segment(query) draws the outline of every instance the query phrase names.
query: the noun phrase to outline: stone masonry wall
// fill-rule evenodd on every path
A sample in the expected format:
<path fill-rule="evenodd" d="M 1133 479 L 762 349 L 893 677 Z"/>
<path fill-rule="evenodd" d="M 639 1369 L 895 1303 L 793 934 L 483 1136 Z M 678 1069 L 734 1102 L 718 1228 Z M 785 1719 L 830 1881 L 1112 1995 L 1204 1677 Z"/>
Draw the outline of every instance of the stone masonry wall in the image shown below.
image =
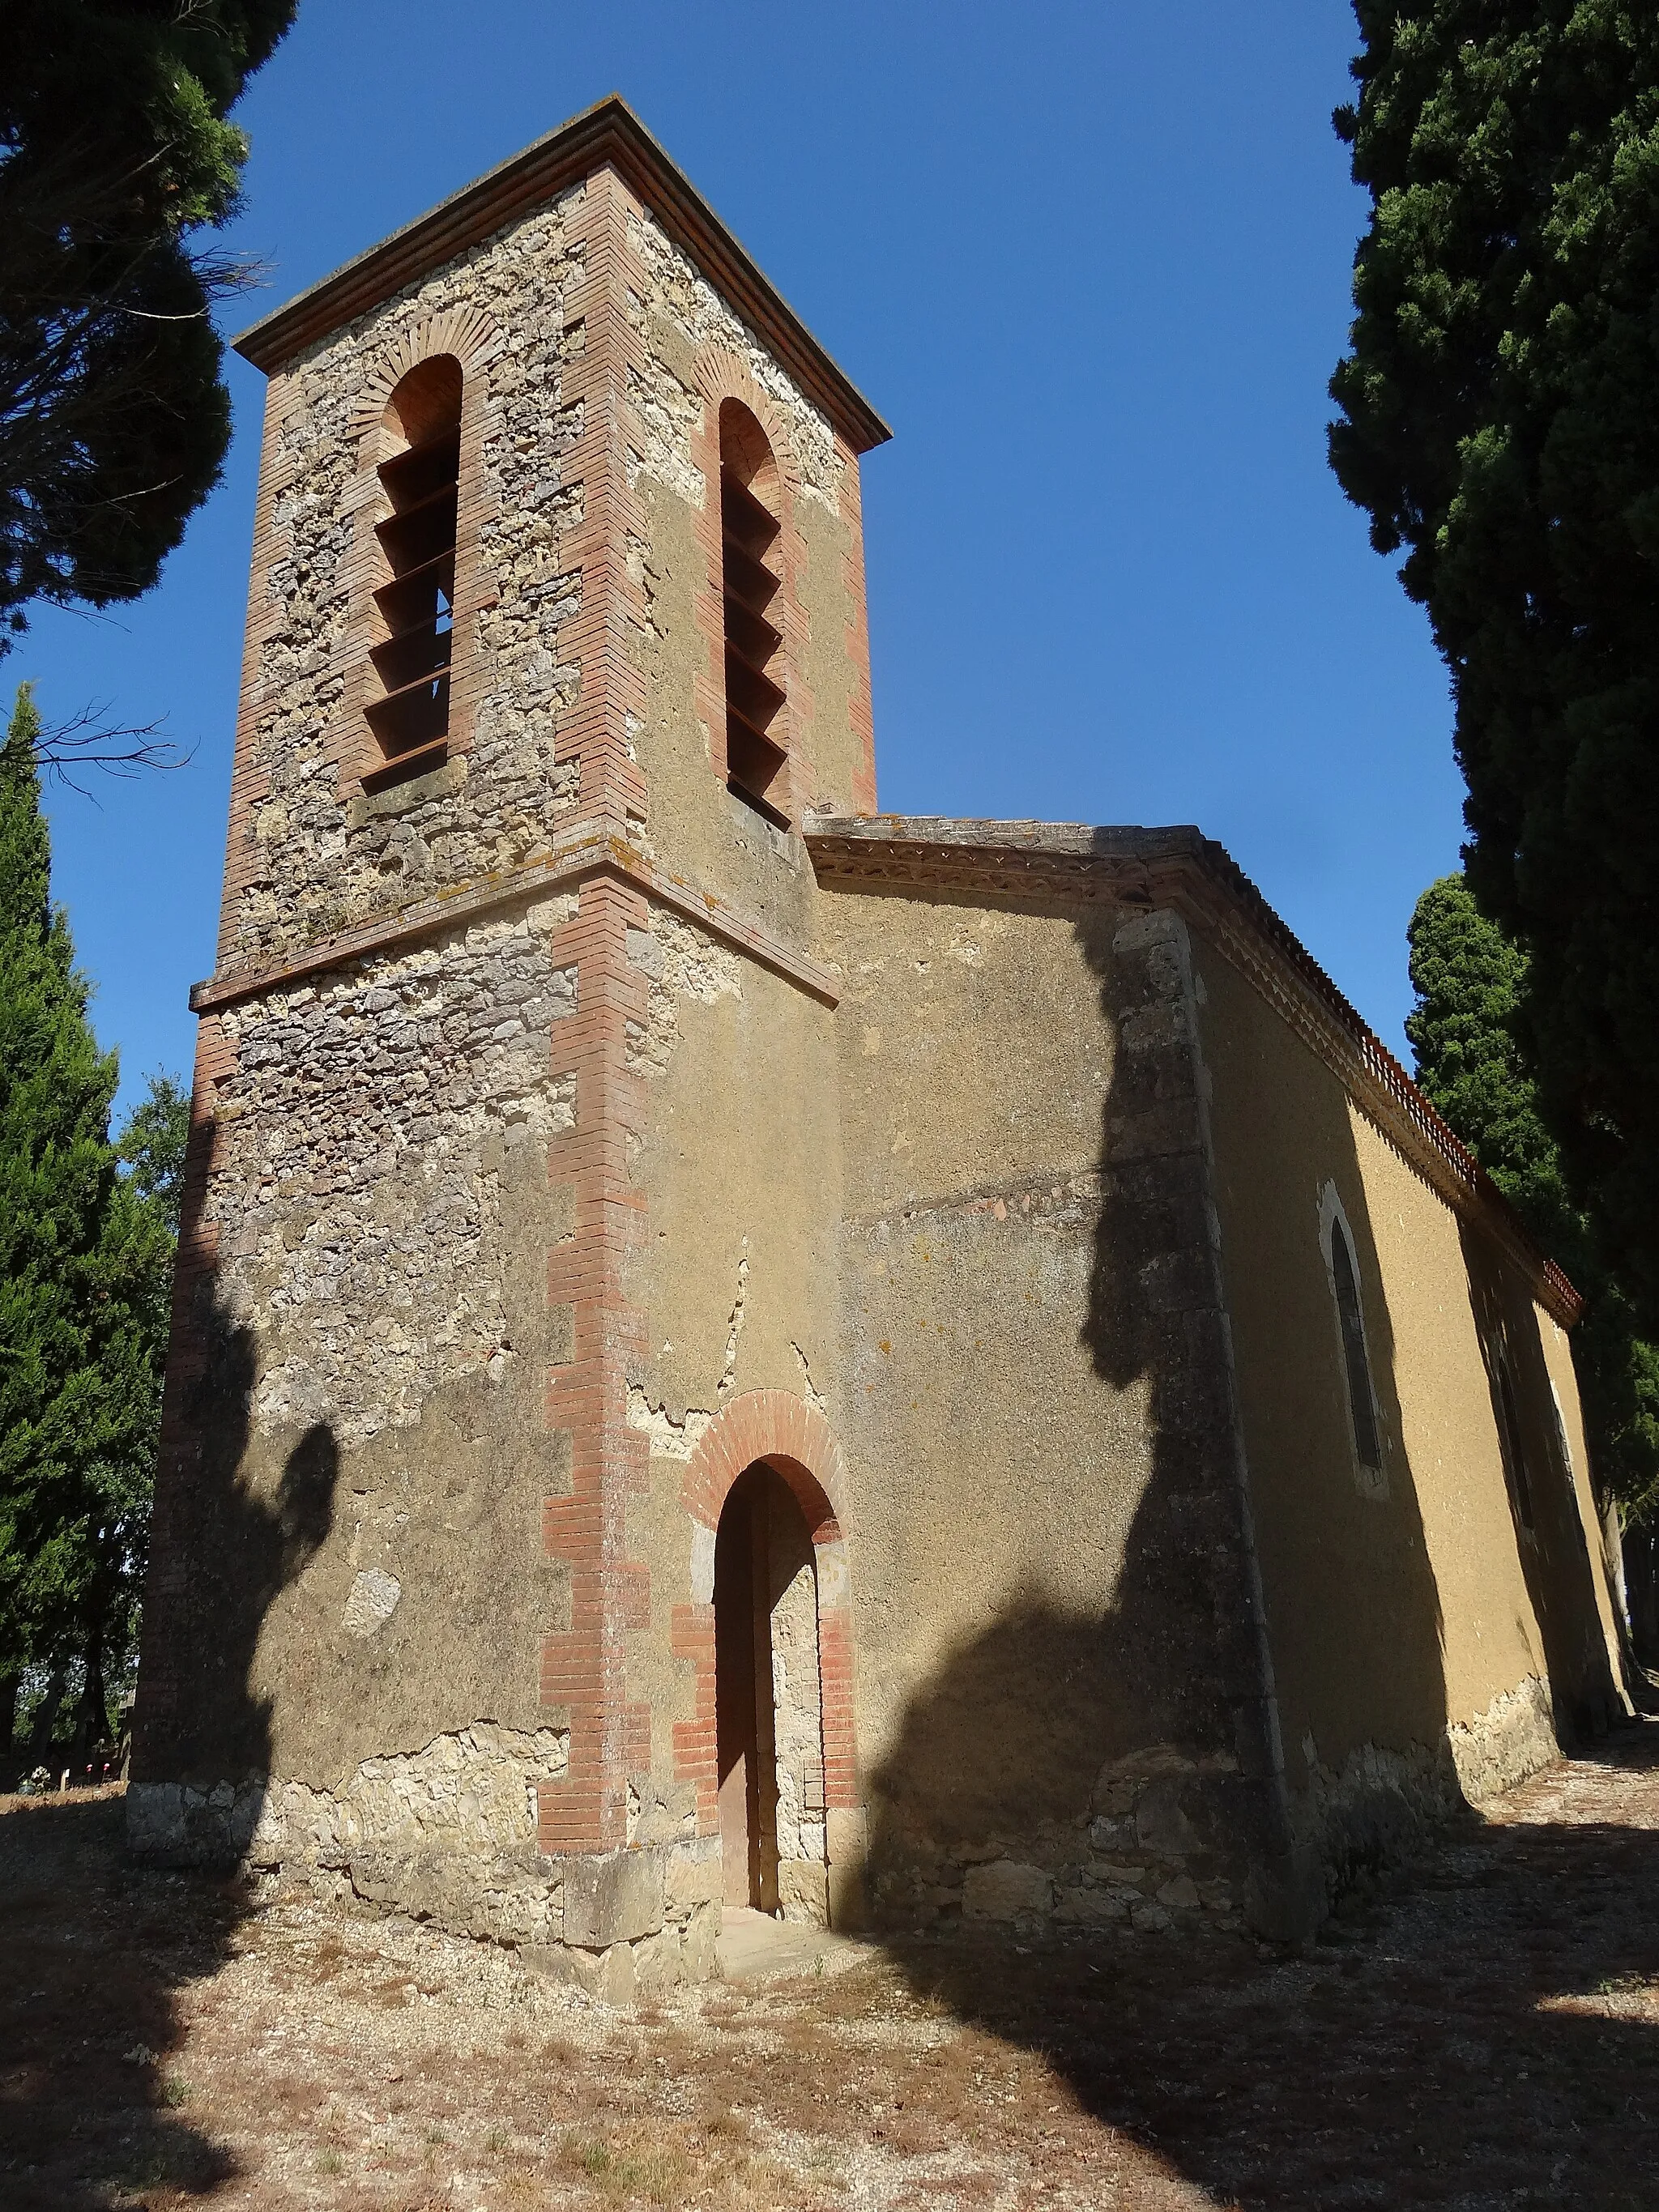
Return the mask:
<path fill-rule="evenodd" d="M 629 458 L 629 477 L 651 476 L 701 508 L 708 496 L 708 485 L 693 454 L 692 436 L 703 411 L 695 359 L 697 349 L 712 347 L 735 356 L 788 422 L 802 494 L 834 514 L 839 510 L 842 465 L 832 427 L 730 310 L 688 258 L 675 247 L 647 211 L 636 210 L 629 222 L 629 246 L 645 276 L 644 292 L 629 295 L 628 313 L 643 339 L 647 368 L 629 376 L 629 397 L 644 435 Z"/>
<path fill-rule="evenodd" d="M 240 889 L 224 923 L 221 964 L 289 955 L 352 923 L 461 882 L 521 865 L 546 853 L 556 821 L 578 801 L 576 763 L 557 757 L 560 724 L 577 699 L 580 672 L 562 637 L 581 605 L 581 578 L 562 546 L 583 520 L 584 485 L 569 478 L 566 459 L 582 428 L 581 406 L 561 404 L 562 371 L 585 347 L 584 326 L 566 318 L 565 296 L 583 281 L 582 245 L 568 235 L 567 220 L 579 191 L 520 222 L 324 341 L 285 374 L 267 455 L 272 528 L 263 588 L 270 613 L 252 672 L 252 765 L 264 770 L 263 790 L 248 806 L 232 862 Z M 354 635 L 350 565 L 377 489 L 361 450 L 374 425 L 360 410 L 380 363 L 422 325 L 459 307 L 492 318 L 496 334 L 469 367 L 483 386 L 482 484 L 462 484 L 463 501 L 484 510 L 478 550 L 480 611 L 467 646 L 483 656 L 470 751 L 417 781 L 373 797 L 343 787 L 338 763 L 358 734 L 350 690 L 367 657 L 368 638 Z"/>
<path fill-rule="evenodd" d="M 507 1146 L 540 1146 L 574 1119 L 574 1082 L 554 1073 L 553 1027 L 576 1011 L 576 972 L 548 965 L 544 941 L 574 909 L 563 897 L 418 945 L 394 957 L 250 1001 L 223 1018 L 237 1050 L 237 1072 L 218 1087 L 221 1158 L 204 1214 L 220 1231 L 220 1297 L 228 1314 L 253 1328 L 262 1349 L 252 1410 L 261 1428 L 327 1419 L 342 1443 L 361 1443 L 383 1428 L 411 1423 L 440 1380 L 491 1369 L 498 1376 L 515 1356 L 500 1257 L 503 1237 L 501 1174 Z"/>

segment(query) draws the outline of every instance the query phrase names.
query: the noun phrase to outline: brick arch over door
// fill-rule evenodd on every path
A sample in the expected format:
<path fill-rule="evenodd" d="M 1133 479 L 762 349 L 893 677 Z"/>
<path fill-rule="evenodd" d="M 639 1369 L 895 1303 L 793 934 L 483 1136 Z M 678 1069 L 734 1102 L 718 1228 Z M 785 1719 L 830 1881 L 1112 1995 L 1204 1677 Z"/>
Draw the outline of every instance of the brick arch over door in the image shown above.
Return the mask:
<path fill-rule="evenodd" d="M 819 1666 L 826 1811 L 854 1809 L 860 1804 L 854 1737 L 850 1595 L 843 1538 L 834 1501 L 843 1492 L 844 1462 L 832 1429 L 817 1410 L 787 1390 L 756 1390 L 739 1395 L 708 1425 L 688 1462 L 681 1495 L 700 1534 L 694 1547 L 694 1603 L 676 1610 L 674 1650 L 695 1668 L 695 1718 L 675 1725 L 676 1769 L 679 1778 L 696 1784 L 699 1832 L 719 1833 L 713 1545 L 725 1498 L 740 1474 L 763 1461 L 785 1481 L 801 1508 L 814 1547 L 817 1583 Z"/>

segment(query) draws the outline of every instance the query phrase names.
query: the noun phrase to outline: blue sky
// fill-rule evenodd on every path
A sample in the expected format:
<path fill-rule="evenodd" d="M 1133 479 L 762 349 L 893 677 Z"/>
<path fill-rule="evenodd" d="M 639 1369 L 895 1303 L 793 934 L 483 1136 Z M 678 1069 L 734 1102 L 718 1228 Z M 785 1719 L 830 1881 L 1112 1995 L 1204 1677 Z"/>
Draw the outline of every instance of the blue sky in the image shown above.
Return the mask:
<path fill-rule="evenodd" d="M 1356 34 L 1343 0 L 1095 0 L 1095 5 L 747 4 L 627 0 L 583 10 L 519 0 L 302 0 L 297 25 L 238 112 L 254 145 L 236 245 L 268 264 L 267 287 L 228 316 L 240 327 L 606 91 L 621 91 L 895 428 L 864 467 L 880 802 L 892 811 L 1146 823 L 1194 822 L 1225 845 L 1395 1050 L 1408 1005 L 1404 928 L 1419 890 L 1455 864 L 1462 823 L 1445 678 L 1425 627 L 1325 466 L 1326 382 L 1346 337 L 1352 252 L 1365 212 L 1329 125 Z M 189 982 L 211 969 L 239 670 L 263 380 L 231 359 L 238 437 L 222 482 L 149 599 L 106 617 L 39 614 L 4 677 L 34 676 L 49 718 L 106 701 L 128 721 L 160 716 L 196 756 L 176 774 L 50 796 L 57 867 L 104 1042 L 120 1046 L 126 1097 L 153 1066 L 190 1066 Z"/>

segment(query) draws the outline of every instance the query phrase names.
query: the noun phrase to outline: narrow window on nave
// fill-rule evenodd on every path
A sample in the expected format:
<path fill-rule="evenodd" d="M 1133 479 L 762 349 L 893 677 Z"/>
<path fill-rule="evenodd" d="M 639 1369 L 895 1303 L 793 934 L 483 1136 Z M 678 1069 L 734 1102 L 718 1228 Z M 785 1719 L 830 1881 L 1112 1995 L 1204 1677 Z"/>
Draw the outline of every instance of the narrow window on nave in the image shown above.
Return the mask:
<path fill-rule="evenodd" d="M 1333 1217 L 1330 1224 L 1330 1265 L 1337 1305 L 1354 1447 L 1360 1467 L 1373 1474 L 1382 1470 L 1381 1443 L 1365 1342 L 1356 1267 L 1343 1220 Z"/>

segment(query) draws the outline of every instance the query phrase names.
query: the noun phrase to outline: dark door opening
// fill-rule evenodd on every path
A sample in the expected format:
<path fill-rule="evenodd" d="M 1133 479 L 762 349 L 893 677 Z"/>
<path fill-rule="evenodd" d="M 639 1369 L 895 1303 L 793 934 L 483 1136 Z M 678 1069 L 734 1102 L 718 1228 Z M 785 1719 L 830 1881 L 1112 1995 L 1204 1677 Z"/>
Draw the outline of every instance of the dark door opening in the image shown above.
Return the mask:
<path fill-rule="evenodd" d="M 727 1496 L 716 1533 L 714 1570 L 717 1758 L 725 1903 L 799 1918 L 814 1893 L 804 1861 L 823 1862 L 821 1698 L 817 1671 L 816 1577 L 811 1540 L 799 1504 L 776 1471 L 759 1462 L 744 1470 Z"/>
<path fill-rule="evenodd" d="M 716 1534 L 714 1578 L 717 1748 L 725 1903 L 777 1911 L 775 1720 L 773 1692 L 767 1565 L 769 1551 L 769 1486 L 778 1479 L 765 1466 L 755 1465 L 739 1478 L 726 1498 Z"/>

